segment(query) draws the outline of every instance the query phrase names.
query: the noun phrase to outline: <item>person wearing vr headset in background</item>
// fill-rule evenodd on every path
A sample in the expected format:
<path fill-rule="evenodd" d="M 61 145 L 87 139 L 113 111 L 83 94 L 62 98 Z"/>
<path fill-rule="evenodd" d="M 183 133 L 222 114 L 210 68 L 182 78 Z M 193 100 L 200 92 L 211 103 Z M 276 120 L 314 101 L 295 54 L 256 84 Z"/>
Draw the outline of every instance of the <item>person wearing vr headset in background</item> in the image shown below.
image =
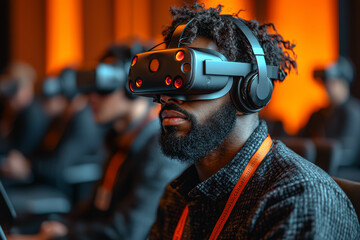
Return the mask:
<path fill-rule="evenodd" d="M 338 173 L 340 177 L 346 178 L 351 180 L 360 181 L 359 171 L 342 174 L 341 168 L 346 169 L 348 167 L 360 169 L 360 150 L 359 146 L 360 138 L 360 104 L 359 100 L 352 96 L 350 91 L 355 75 L 355 69 L 353 65 L 347 58 L 341 56 L 338 60 L 328 66 L 324 69 L 314 71 L 314 77 L 322 80 L 328 94 L 329 100 L 329 105 L 312 114 L 308 122 L 298 135 L 304 137 L 308 137 L 319 140 L 326 139 L 336 140 L 340 143 L 342 152 L 340 166 Z"/>
<path fill-rule="evenodd" d="M 8 169 L 18 165 L 15 161 L 10 164 L 6 159 L 15 158 L 19 155 L 30 156 L 45 134 L 49 120 L 42 108 L 39 99 L 36 97 L 35 88 L 36 73 L 32 66 L 24 62 L 14 61 L 8 67 L 5 73 L 0 76 L 0 97 L 3 107 L 1 112 L 0 129 L 0 154 L 2 155 L 1 168 L 4 170 L 1 175 L 6 176 L 10 174 Z M 24 173 L 20 172 L 13 172 L 20 180 Z M 19 181 L 12 181 L 8 179 L 4 179 L 6 184 L 15 183 Z"/>
<path fill-rule="evenodd" d="M 275 28 L 272 24 L 260 25 L 255 21 L 246 21 L 236 16 L 220 15 L 222 6 L 206 9 L 203 5 L 196 3 L 192 7 L 170 8 L 174 19 L 171 25 L 163 32 L 168 49 L 153 51 L 138 54 L 134 57 L 129 75 L 129 86 L 135 95 L 154 97 L 161 105 L 160 117 L 161 123 L 161 145 L 164 153 L 183 162 L 193 163 L 181 176 L 168 185 L 160 202 L 156 220 L 149 234 L 149 239 L 314 239 L 358 239 L 360 235 L 360 228 L 355 211 L 350 201 L 338 185 L 322 170 L 293 152 L 281 142 L 269 138 L 265 121 L 259 121 L 257 112 L 268 103 L 271 97 L 273 81 L 285 79 L 284 71 L 288 72 L 297 65 L 291 56 L 294 46 L 276 33 L 268 33 Z"/>
<path fill-rule="evenodd" d="M 59 77 L 53 78 L 47 78 L 43 83 L 41 102 L 43 110 L 50 121 L 42 140 L 37 145 L 32 154 L 26 156 L 20 153 L 6 159 L 10 167 L 1 170 L 6 171 L 8 179 L 27 179 L 27 184 L 12 186 L 8 188 L 9 195 L 19 216 L 19 228 L 23 225 L 27 225 L 27 220 L 29 215 L 50 213 L 58 211 L 63 212 L 69 211 L 72 205 L 81 200 L 89 197 L 93 182 L 74 182 L 72 179 L 88 173 L 84 172 L 78 172 L 76 176 L 69 176 L 68 172 L 73 168 L 82 166 L 86 163 L 92 163 L 101 166 L 102 160 L 105 154 L 102 144 L 104 137 L 104 130 L 94 122 L 86 97 L 80 94 L 76 87 L 76 70 L 68 68 L 62 71 Z M 58 204 L 58 207 L 52 203 L 52 199 L 59 199 L 63 199 L 66 204 Z"/>
<path fill-rule="evenodd" d="M 127 87 L 127 75 L 132 55 L 145 50 L 140 44 L 135 44 L 131 47 L 124 45 L 117 45 L 111 46 L 102 58 L 95 71 L 84 71 L 79 73 L 78 82 L 79 89 L 88 94 L 89 100 L 95 121 L 100 124 L 110 124 L 111 128 L 107 134 L 105 143 L 108 151 L 108 157 L 105 162 L 102 176 L 94 190 L 91 198 L 74 209 L 71 214 L 60 222 L 54 221 L 43 222 L 40 231 L 37 235 L 9 235 L 7 239 L 52 239 L 62 236 L 66 239 L 124 239 L 141 240 L 145 238 L 156 216 L 156 210 L 161 196 L 166 185 L 183 171 L 186 165 L 172 160 L 162 154 L 159 142 L 160 125 L 157 118 L 159 109 L 154 107 L 153 103 L 146 98 L 132 96 Z"/>

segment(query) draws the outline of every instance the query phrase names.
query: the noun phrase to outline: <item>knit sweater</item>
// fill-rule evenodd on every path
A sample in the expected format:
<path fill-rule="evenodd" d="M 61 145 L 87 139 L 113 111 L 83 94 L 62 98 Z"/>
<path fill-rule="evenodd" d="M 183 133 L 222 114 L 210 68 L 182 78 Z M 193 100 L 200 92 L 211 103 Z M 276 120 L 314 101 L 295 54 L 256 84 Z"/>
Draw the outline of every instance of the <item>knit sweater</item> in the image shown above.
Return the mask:
<path fill-rule="evenodd" d="M 345 194 L 329 175 L 315 165 L 296 154 L 279 141 L 274 140 L 273 146 L 244 189 L 217 239 L 360 239 L 360 228 L 355 211 L 350 201 Z M 200 182 L 194 165 L 190 166 L 181 176 L 168 185 L 160 202 L 156 220 L 149 234 L 149 239 L 172 239 L 176 227 L 185 206 L 188 205 L 189 211 L 183 232 L 182 239 L 208 239 L 217 221 L 223 210 L 228 198 L 250 159 L 267 136 L 267 127 L 265 122 L 261 122 L 257 128 L 231 162 L 205 181 Z"/>

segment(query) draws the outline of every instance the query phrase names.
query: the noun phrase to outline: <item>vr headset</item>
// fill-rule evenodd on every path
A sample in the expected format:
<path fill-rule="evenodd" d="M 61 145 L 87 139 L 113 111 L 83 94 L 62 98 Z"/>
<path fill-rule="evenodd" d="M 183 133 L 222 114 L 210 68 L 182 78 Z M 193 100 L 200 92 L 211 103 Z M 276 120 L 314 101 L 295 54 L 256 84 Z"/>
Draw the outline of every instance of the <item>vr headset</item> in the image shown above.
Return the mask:
<path fill-rule="evenodd" d="M 62 91 L 61 90 L 60 80 L 56 77 L 48 77 L 43 81 L 42 88 L 42 95 L 48 98 L 61 94 Z"/>
<path fill-rule="evenodd" d="M 76 80 L 77 86 L 81 92 L 86 93 L 96 92 L 100 94 L 105 94 L 103 95 L 109 94 L 114 91 L 125 86 L 127 76 L 126 75 L 125 67 L 118 64 L 111 64 L 102 62 L 97 65 L 96 70 L 84 71 L 79 71 Z"/>
<path fill-rule="evenodd" d="M 175 29 L 167 49 L 150 51 L 138 54 L 132 59 L 128 80 L 129 88 L 133 94 L 141 96 L 152 97 L 158 102 L 161 94 L 167 95 L 178 99 L 187 101 L 196 100 L 207 100 L 219 98 L 230 92 L 231 99 L 239 111 L 246 113 L 253 113 L 258 111 L 264 107 L 270 100 L 272 94 L 273 86 L 272 81 L 285 78 L 285 73 L 281 71 L 278 66 L 267 66 L 265 60 L 263 50 L 258 41 L 251 31 L 241 20 L 234 18 L 230 15 L 220 15 L 230 20 L 237 26 L 244 35 L 251 46 L 256 59 L 256 64 L 237 62 L 230 62 L 220 53 L 214 50 L 185 47 L 179 47 L 184 32 L 187 27 L 192 21 L 180 25 Z M 235 82 L 234 77 L 240 79 Z"/>
<path fill-rule="evenodd" d="M 315 69 L 313 72 L 314 79 L 315 78 L 321 79 L 324 82 L 331 78 L 337 78 L 341 79 L 349 84 L 351 84 L 352 83 L 355 76 L 355 72 L 353 64 L 347 59 L 344 57 L 340 56 L 338 60 L 330 65 L 326 68 L 324 69 Z"/>
<path fill-rule="evenodd" d="M 96 92 L 96 93 L 105 95 L 113 92 L 119 89 L 124 89 L 127 97 L 133 99 L 135 96 L 130 93 L 127 82 L 128 73 L 130 66 L 130 61 L 134 55 L 144 50 L 144 48 L 140 43 L 135 43 L 131 46 L 127 45 L 113 45 L 109 47 L 104 55 L 95 69 L 88 71 L 78 71 L 77 80 L 77 86 L 80 91 L 84 93 Z"/>
<path fill-rule="evenodd" d="M 49 77 L 45 79 L 42 86 L 42 90 L 43 96 L 50 98 L 60 94 L 65 96 L 66 98 L 71 99 L 76 96 L 79 92 L 76 85 L 76 80 L 78 73 L 78 71 L 74 69 L 70 68 L 66 68 L 60 73 L 59 77 Z"/>

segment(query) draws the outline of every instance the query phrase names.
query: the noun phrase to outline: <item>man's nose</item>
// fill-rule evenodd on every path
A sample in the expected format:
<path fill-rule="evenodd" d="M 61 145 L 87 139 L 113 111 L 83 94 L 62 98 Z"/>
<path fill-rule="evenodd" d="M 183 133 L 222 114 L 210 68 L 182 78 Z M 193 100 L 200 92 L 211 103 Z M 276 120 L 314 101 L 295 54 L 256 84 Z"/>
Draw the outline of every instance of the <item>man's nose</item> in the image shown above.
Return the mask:
<path fill-rule="evenodd" d="M 173 103 L 182 104 L 183 102 L 183 101 L 173 97 L 165 95 L 160 95 L 160 103 L 162 104 L 166 104 Z"/>

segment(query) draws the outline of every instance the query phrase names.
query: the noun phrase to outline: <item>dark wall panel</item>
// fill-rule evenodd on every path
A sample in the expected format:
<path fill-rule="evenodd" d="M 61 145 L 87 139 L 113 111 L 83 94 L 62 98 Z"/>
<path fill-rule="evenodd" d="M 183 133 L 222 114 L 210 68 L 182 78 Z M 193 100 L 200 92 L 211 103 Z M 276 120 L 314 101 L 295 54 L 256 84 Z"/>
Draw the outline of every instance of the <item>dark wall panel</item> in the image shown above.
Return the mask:
<path fill-rule="evenodd" d="M 43 79 L 45 72 L 45 0 L 33 0 L 29 1 L 21 0 L 11 0 L 10 2 L 10 52 L 11 60 L 16 61 L 23 61 L 33 66 L 37 73 L 39 81 Z"/>
<path fill-rule="evenodd" d="M 87 67 L 93 67 L 98 61 L 100 57 L 105 51 L 105 50 L 114 40 L 114 27 L 113 4 L 113 0 L 105 0 L 101 1 L 95 0 L 87 0 L 83 2 L 83 16 L 84 50 L 84 65 Z"/>
<path fill-rule="evenodd" d="M 355 65 L 356 69 L 356 78 L 351 90 L 353 95 L 360 99 L 360 36 L 360 15 L 358 12 L 360 8 L 360 1 L 356 0 L 339 0 L 339 50 L 341 55 L 345 56 L 352 60 Z"/>
<path fill-rule="evenodd" d="M 0 73 L 4 70 L 9 60 L 9 56 L 10 52 L 9 51 L 10 48 L 9 43 L 10 45 L 9 36 L 9 27 L 10 23 L 9 16 L 9 0 L 3 0 L 1 1 L 0 2 L 0 32 L 2 37 L 0 39 Z"/>

